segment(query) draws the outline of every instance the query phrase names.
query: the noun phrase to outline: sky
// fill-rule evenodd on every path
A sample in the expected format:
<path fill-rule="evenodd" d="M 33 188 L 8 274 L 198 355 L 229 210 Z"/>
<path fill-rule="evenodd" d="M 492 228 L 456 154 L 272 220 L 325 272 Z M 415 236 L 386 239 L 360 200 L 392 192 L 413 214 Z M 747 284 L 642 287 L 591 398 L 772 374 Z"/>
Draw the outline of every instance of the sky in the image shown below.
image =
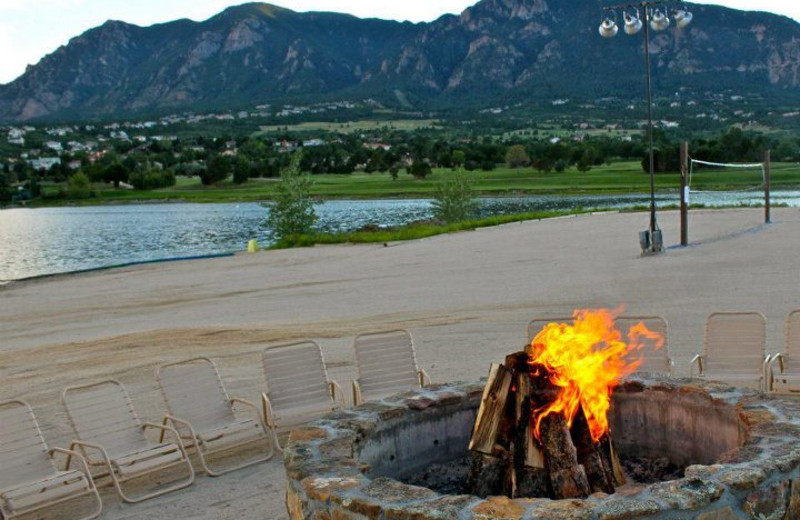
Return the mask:
<path fill-rule="evenodd" d="M 69 39 L 112 19 L 143 26 L 185 18 L 200 21 L 210 18 L 227 7 L 246 2 L 244 0 L 0 0 L 0 84 L 8 83 L 23 73 L 27 65 L 37 63 L 41 58 L 67 43 Z M 297 11 L 332 11 L 349 13 L 361 17 L 372 17 L 420 22 L 433 20 L 446 13 L 459 13 L 478 0 L 409 0 L 395 1 L 355 0 L 267 0 L 271 3 Z M 711 3 L 739 9 L 766 10 L 791 17 L 800 22 L 800 1 L 796 0 L 716 0 Z"/>

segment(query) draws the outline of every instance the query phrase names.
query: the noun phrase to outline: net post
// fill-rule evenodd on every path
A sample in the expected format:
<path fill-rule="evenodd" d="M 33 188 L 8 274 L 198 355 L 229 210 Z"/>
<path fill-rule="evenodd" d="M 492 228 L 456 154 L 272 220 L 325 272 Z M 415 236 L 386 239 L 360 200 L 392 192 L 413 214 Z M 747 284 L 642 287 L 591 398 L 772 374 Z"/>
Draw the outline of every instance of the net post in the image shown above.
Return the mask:
<path fill-rule="evenodd" d="M 770 204 L 770 149 L 765 150 L 763 159 L 764 165 L 764 182 L 765 204 L 765 223 L 771 223 Z"/>
<path fill-rule="evenodd" d="M 680 240 L 681 246 L 688 246 L 688 185 L 687 181 L 688 169 L 688 142 L 683 141 L 680 146 Z"/>

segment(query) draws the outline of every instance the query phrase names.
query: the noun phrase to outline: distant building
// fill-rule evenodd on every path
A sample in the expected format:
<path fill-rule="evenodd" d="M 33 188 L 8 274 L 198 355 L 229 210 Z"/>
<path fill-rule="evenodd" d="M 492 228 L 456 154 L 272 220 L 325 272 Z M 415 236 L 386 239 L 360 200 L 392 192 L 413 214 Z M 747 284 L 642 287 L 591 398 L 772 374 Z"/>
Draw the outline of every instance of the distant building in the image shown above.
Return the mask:
<path fill-rule="evenodd" d="M 31 160 L 29 163 L 32 168 L 37 171 L 44 171 L 49 170 L 53 167 L 61 164 L 61 159 L 58 157 L 54 157 L 50 158 L 40 158 Z"/>
<path fill-rule="evenodd" d="M 315 147 L 324 145 L 325 143 L 323 140 L 319 139 L 309 139 L 311 140 L 307 140 L 303 141 L 303 147 Z"/>
<path fill-rule="evenodd" d="M 391 145 L 383 143 L 364 143 L 364 147 L 373 150 L 381 149 L 385 151 L 387 151 L 391 149 Z"/>
<path fill-rule="evenodd" d="M 45 147 L 57 152 L 61 152 L 63 151 L 63 147 L 61 143 L 56 141 L 48 141 L 46 142 L 45 143 Z"/>

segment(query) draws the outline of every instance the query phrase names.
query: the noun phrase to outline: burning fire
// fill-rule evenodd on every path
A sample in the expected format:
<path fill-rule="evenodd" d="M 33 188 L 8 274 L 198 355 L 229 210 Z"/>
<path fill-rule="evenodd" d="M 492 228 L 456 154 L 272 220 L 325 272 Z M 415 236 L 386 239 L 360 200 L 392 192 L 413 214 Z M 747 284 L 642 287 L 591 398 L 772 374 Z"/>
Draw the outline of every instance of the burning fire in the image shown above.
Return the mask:
<path fill-rule="evenodd" d="M 655 341 L 655 348 L 663 347 L 664 339 L 660 334 L 648 330 L 642 322 L 630 328 L 627 344 L 622 338 L 620 331 L 615 328 L 614 320 L 623 309 L 574 310 L 574 324 L 550 323 L 534 338 L 528 351 L 530 364 L 544 367 L 550 382 L 559 389 L 557 397 L 552 403 L 534 411 L 536 437 L 540 439 L 540 425 L 543 418 L 553 413 L 561 413 L 571 426 L 580 406 L 587 420 L 593 441 L 598 442 L 609 430 L 607 414 L 613 389 L 621 378 L 635 371 L 643 359 L 631 359 L 630 354 L 643 348 L 642 338 Z"/>

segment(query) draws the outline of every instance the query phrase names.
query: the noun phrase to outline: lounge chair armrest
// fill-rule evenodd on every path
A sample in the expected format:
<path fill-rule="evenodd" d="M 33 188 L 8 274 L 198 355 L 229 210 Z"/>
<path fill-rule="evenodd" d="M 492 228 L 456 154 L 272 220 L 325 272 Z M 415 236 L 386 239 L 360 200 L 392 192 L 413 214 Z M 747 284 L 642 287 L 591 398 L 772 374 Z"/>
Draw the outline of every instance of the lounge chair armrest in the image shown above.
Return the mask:
<path fill-rule="evenodd" d="M 168 414 L 166 414 L 162 422 L 163 426 L 167 426 L 170 422 L 177 426 L 181 426 L 187 428 L 191 434 L 192 438 L 196 438 L 193 426 L 189 422 Z M 159 442 L 162 443 L 164 442 L 164 436 L 167 430 L 161 430 L 159 438 Z M 177 431 L 177 428 L 172 428 Z"/>
<path fill-rule="evenodd" d="M 418 377 L 419 381 L 420 387 L 424 387 L 429 385 L 431 384 L 431 380 L 430 378 L 424 369 L 419 369 L 417 372 Z"/>
<path fill-rule="evenodd" d="M 49 455 L 52 459 L 56 453 L 66 455 L 66 470 L 69 470 L 70 465 L 73 458 L 79 461 L 85 474 L 91 478 L 91 475 L 89 467 L 83 455 L 76 451 L 71 449 L 66 449 L 58 447 L 48 449 L 48 457 Z"/>
<path fill-rule="evenodd" d="M 251 401 L 242 398 L 234 397 L 230 398 L 230 402 L 231 406 L 235 406 L 237 403 L 243 405 L 257 414 L 261 414 L 259 408 L 256 404 Z"/>
<path fill-rule="evenodd" d="M 266 393 L 262 393 L 261 396 L 262 408 L 262 412 L 265 422 L 268 427 L 273 428 L 276 426 L 271 403 Z"/>
<path fill-rule="evenodd" d="M 352 384 L 353 398 L 354 406 L 359 406 L 362 402 L 362 396 L 360 386 L 357 380 L 352 380 Z"/>
<path fill-rule="evenodd" d="M 693 376 L 693 371 L 695 363 L 697 364 L 699 370 L 699 374 L 697 375 L 703 375 L 703 356 L 701 355 L 695 355 L 690 362 L 691 370 Z"/>
<path fill-rule="evenodd" d="M 179 434 L 175 428 L 162 424 L 147 422 L 142 424 L 142 429 L 145 430 L 149 428 L 160 430 L 160 442 L 163 442 L 164 434 L 167 433 L 171 433 L 179 444 L 181 443 Z"/>
<path fill-rule="evenodd" d="M 776 360 L 778 361 L 779 369 L 781 374 L 784 373 L 785 369 L 785 363 L 783 354 L 779 353 L 778 353 L 774 355 L 773 354 L 770 364 L 773 365 Z"/>
<path fill-rule="evenodd" d="M 341 386 L 334 380 L 328 380 L 329 391 L 334 401 L 338 402 L 343 409 L 345 405 L 344 395 Z"/>

